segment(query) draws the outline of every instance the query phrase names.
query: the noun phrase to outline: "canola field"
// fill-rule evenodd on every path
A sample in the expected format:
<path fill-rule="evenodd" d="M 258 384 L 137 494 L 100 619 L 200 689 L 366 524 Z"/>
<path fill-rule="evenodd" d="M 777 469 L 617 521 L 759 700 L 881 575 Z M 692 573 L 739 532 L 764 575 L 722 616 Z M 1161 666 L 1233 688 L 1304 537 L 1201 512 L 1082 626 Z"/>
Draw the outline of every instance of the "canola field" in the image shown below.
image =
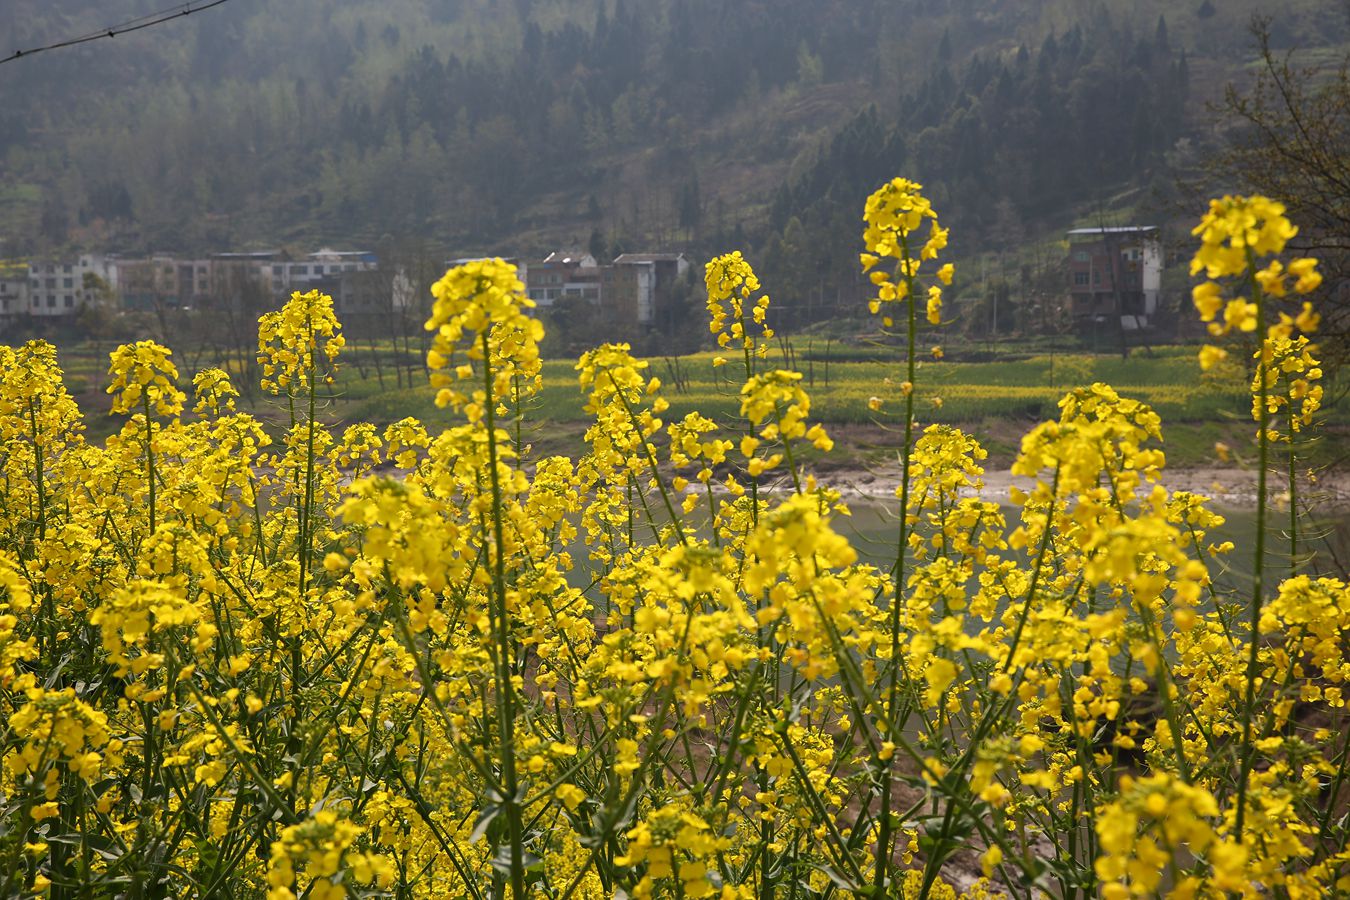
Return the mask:
<path fill-rule="evenodd" d="M 1011 468 L 1030 482 L 1007 507 L 983 495 L 987 450 L 945 412 L 995 410 L 960 363 L 919 363 L 917 321 L 943 325 L 947 233 L 918 184 L 896 177 L 867 200 L 861 262 L 877 291 L 870 312 L 907 344 L 895 363 L 833 377 L 820 402 L 804 374 L 774 366 L 768 299 L 739 253 L 707 264 L 709 326 L 728 358 L 711 387 L 672 393 L 625 345 L 601 344 L 568 367 L 540 360 L 542 334 L 513 267 L 497 259 L 458 266 L 435 284 L 428 351 L 430 423 L 396 406 L 365 421 L 327 421 L 326 399 L 344 385 L 346 341 L 328 296 L 302 293 L 258 321 L 258 386 L 280 411 L 269 429 L 243 405 L 233 374 L 213 367 L 183 378 L 170 348 L 145 340 L 113 349 L 103 377 L 117 431 L 92 441 L 53 346 L 37 341 L 0 352 L 0 892 L 5 897 L 473 898 L 741 898 L 1326 897 L 1350 891 L 1349 584 L 1311 537 L 1296 494 L 1329 395 L 1317 348 L 1321 278 L 1315 261 L 1284 253 L 1295 229 L 1280 205 L 1258 196 L 1216 199 L 1196 227 L 1194 307 L 1213 338 L 1198 355 L 1165 354 L 1166 383 L 1122 367 L 1123 392 L 1098 379 L 1042 393 L 1036 359 L 1005 367 L 996 384 L 1034 415 Z M 1220 416 L 1247 431 L 1259 466 L 1251 547 L 1218 537 L 1224 518 L 1203 495 L 1163 487 L 1165 412 Z M 836 449 L 831 430 L 853 407 L 890 415 L 902 466 L 890 558 L 864 560 L 847 536 L 841 496 L 812 467 Z M 536 415 L 575 415 L 575 391 L 588 424 L 577 455 L 533 455 L 523 428 Z M 1240 580 L 1218 578 L 1239 555 L 1251 561 Z"/>

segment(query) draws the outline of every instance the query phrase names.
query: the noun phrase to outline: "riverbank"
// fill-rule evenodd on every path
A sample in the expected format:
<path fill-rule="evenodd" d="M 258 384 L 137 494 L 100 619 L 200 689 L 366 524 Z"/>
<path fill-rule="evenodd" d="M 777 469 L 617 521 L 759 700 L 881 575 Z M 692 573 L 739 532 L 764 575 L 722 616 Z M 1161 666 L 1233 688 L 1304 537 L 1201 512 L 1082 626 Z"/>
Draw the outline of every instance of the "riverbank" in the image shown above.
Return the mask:
<path fill-rule="evenodd" d="M 1232 466 L 1198 466 L 1164 469 L 1159 482 L 1171 492 L 1186 491 L 1206 496 L 1218 504 L 1230 508 L 1255 508 L 1258 492 L 1258 476 L 1254 470 Z M 837 468 L 818 474 L 821 482 L 842 492 L 845 500 L 860 499 L 879 502 L 895 498 L 901 481 L 901 466 L 888 464 L 878 466 Z M 1295 486 L 1301 502 L 1340 509 L 1350 507 L 1350 473 L 1340 472 L 1311 477 L 1306 471 Z M 1034 478 L 1015 475 L 1006 467 L 990 467 L 985 470 L 983 497 L 1004 504 L 1010 503 L 1012 488 L 1027 492 L 1034 484 Z M 1286 508 L 1289 501 L 1288 485 L 1281 475 L 1273 472 L 1268 485 L 1269 501 L 1278 508 Z"/>

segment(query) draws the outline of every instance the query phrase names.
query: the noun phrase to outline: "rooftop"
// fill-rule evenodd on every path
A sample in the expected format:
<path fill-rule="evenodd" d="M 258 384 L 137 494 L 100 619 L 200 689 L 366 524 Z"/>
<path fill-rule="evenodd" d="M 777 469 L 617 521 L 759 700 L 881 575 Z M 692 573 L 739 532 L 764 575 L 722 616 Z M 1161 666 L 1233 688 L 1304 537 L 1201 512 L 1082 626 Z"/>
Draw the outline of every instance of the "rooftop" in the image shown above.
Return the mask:
<path fill-rule="evenodd" d="M 225 252 L 211 254 L 211 258 L 225 260 L 266 260 L 276 258 L 281 252 L 277 250 L 267 250 L 265 251 Z"/>
<path fill-rule="evenodd" d="M 685 254 L 681 252 L 668 252 L 664 253 L 623 253 L 614 260 L 616 264 L 623 263 L 640 263 L 664 261 L 677 261 L 685 258 Z"/>
<path fill-rule="evenodd" d="M 364 250 L 350 250 L 342 251 L 329 248 L 323 248 L 310 254 L 308 259 L 325 258 L 369 258 L 373 259 L 375 255 L 372 251 Z"/>
<path fill-rule="evenodd" d="M 1130 226 L 1112 226 L 1092 227 L 1072 229 L 1066 232 L 1069 237 L 1083 236 L 1122 235 L 1145 234 L 1156 232 L 1159 227 L 1150 225 L 1134 225 Z"/>
<path fill-rule="evenodd" d="M 549 254 L 543 261 L 546 264 L 572 264 L 589 267 L 597 264 L 593 255 L 583 250 L 569 249 L 571 250 L 559 250 Z"/>

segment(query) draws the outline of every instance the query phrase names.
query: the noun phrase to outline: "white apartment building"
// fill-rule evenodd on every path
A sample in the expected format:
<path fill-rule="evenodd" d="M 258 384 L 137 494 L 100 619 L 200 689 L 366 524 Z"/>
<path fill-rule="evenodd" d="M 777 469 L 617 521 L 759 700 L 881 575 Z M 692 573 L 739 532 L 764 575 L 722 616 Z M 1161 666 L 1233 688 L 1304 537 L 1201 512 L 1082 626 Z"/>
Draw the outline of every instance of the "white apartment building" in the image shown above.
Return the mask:
<path fill-rule="evenodd" d="M 73 316 L 86 302 L 97 302 L 97 293 L 85 289 L 85 276 L 91 274 L 112 286 L 116 278 L 115 270 L 104 256 L 96 254 L 83 254 L 75 261 L 62 262 L 46 261 L 31 261 L 28 266 L 28 315 L 42 318 Z"/>

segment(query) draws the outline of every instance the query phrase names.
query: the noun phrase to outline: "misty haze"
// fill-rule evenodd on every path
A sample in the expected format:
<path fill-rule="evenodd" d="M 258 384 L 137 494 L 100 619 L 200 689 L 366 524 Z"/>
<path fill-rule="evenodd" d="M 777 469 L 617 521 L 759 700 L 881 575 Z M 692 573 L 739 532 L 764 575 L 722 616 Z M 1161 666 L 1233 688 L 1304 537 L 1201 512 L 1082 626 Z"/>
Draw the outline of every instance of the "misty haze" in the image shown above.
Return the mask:
<path fill-rule="evenodd" d="M 5 0 L 0 38 L 0 898 L 823 900 L 1314 898 L 1350 895 L 1350 485 L 1344 361 L 1350 340 L 1350 2 L 1313 0 Z"/>

